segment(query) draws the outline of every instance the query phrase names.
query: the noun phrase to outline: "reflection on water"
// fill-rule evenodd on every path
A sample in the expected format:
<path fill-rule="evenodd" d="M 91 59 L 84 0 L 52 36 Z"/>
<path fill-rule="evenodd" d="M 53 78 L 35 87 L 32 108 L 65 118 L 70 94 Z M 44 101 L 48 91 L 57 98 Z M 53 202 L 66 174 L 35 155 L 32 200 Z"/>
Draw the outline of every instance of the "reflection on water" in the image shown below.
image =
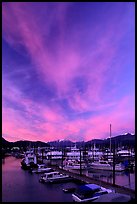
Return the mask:
<path fill-rule="evenodd" d="M 5 158 L 2 158 L 2 164 L 6 163 L 5 162 Z"/>
<path fill-rule="evenodd" d="M 130 188 L 135 190 L 135 172 L 133 171 L 131 172 L 125 171 L 121 172 L 115 172 L 115 184 L 120 185 L 125 187 Z M 100 180 L 107 181 L 105 182 L 113 183 L 113 172 L 109 171 L 93 170 L 87 171 L 89 170 L 83 170 L 83 174 L 85 174 L 87 176 Z M 79 172 L 79 170 L 73 170 L 73 172 Z"/>

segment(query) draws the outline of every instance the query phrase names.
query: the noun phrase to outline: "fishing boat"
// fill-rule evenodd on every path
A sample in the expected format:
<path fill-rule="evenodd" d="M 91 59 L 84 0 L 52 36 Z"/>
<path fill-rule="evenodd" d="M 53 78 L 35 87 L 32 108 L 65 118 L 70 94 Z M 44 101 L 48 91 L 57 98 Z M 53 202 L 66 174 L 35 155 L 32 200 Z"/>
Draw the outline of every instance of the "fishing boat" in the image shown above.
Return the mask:
<path fill-rule="evenodd" d="M 37 168 L 37 160 L 36 155 L 32 152 L 34 151 L 27 151 L 25 154 L 25 158 L 22 159 L 21 164 L 22 169 L 27 170 L 33 168 Z"/>
<path fill-rule="evenodd" d="M 98 185 L 94 184 L 87 184 L 83 185 L 79 187 L 76 190 L 72 195 L 72 197 L 73 201 L 78 202 L 85 202 L 92 201 L 100 197 L 101 195 L 111 193 L 112 191 L 111 189 L 107 189 Z"/>

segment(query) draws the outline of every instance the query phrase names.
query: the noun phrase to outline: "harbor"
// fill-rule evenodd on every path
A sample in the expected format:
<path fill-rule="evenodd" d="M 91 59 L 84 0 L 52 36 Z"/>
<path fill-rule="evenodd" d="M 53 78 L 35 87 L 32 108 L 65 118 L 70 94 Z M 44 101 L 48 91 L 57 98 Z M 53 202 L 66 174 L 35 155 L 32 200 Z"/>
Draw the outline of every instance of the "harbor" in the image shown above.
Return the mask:
<path fill-rule="evenodd" d="M 49 170 L 52 169 L 52 171 L 69 176 L 72 180 L 68 181 L 49 183 L 43 183 L 39 182 L 40 178 L 41 178 L 41 174 L 31 173 L 30 175 L 29 170 L 23 170 L 21 167 L 21 161 L 23 160 L 12 156 L 8 156 L 3 160 L 2 169 L 2 175 L 3 173 L 2 181 L 2 185 L 3 202 L 11 201 L 14 202 L 21 200 L 25 202 L 29 202 L 34 200 L 36 202 L 73 202 L 72 196 L 72 192 L 66 193 L 62 189 L 77 189 L 79 186 L 87 184 L 93 184 L 101 186 L 107 189 L 111 189 L 113 192 L 120 193 L 131 196 L 133 198 L 135 198 L 135 172 L 133 172 L 132 177 L 130 174 L 130 184 L 133 183 L 132 188 L 128 187 L 122 186 L 124 184 L 121 183 L 113 185 L 113 183 L 108 182 L 106 177 L 105 181 L 95 177 L 91 177 L 90 173 L 88 174 L 86 170 L 82 170 L 81 175 L 80 174 L 80 170 L 67 170 L 63 169 L 56 165 L 49 165 L 48 168 Z M 119 181 L 129 181 L 127 175 L 123 173 L 119 175 Z M 56 198 L 51 196 L 55 190 Z M 27 195 L 23 196 L 22 192 L 26 191 Z M 15 193 L 14 190 L 17 190 L 18 193 Z M 93 173 L 93 176 L 98 173 Z M 128 185 L 129 183 L 124 182 Z M 102 174 L 104 173 L 100 173 L 100 175 Z M 45 192 L 46 189 L 46 194 Z"/>
<path fill-rule="evenodd" d="M 7 172 L 12 173 L 18 172 L 20 176 L 18 177 L 22 178 L 22 176 L 27 176 L 27 183 L 30 179 L 29 185 L 33 185 L 34 179 L 38 181 L 32 188 L 31 186 L 31 190 L 36 188 L 39 189 L 39 184 L 47 187 L 46 193 L 52 186 L 52 191 L 56 191 L 55 187 L 58 188 L 57 198 L 56 202 L 86 202 L 90 201 L 97 202 L 99 198 L 101 203 L 101 196 L 106 202 L 107 199 L 112 200 L 123 202 L 123 198 L 127 202 L 135 200 L 135 154 L 134 150 L 124 147 L 120 149 L 116 146 L 115 140 L 111 141 L 111 136 L 109 142 L 109 147 L 103 150 L 102 148 L 96 147 L 95 143 L 88 148 L 82 147 L 77 147 L 75 142 L 75 145 L 71 147 L 60 148 L 50 147 L 40 147 L 36 148 L 32 147 L 28 147 L 26 151 L 20 151 L 19 147 L 17 152 L 12 151 L 4 156 L 2 168 L 3 176 L 3 184 L 6 180 L 7 183 Z M 39 200 L 39 202 L 47 202 L 47 198 L 40 196 L 38 196 L 35 201 Z M 5 195 L 8 188 L 8 186 L 3 185 L 3 195 Z M 19 185 L 19 181 L 17 178 L 16 183 L 13 179 L 12 184 L 16 184 L 15 188 Z M 13 201 L 19 200 L 18 195 L 13 193 L 14 196 Z M 48 202 L 54 202 L 56 201 L 47 194 L 49 199 Z M 17 176 L 17 174 L 10 178 L 15 179 Z M 27 197 L 24 202 L 30 202 Z M 28 194 L 31 198 L 34 193 Z M 110 126 L 110 134 L 111 132 L 111 124 Z M 3 200 L 7 199 L 7 195 Z M 26 188 L 28 189 L 27 185 L 25 184 Z M 67 193 L 67 196 L 63 195 Z M 38 194 L 42 192 L 40 191 Z"/>

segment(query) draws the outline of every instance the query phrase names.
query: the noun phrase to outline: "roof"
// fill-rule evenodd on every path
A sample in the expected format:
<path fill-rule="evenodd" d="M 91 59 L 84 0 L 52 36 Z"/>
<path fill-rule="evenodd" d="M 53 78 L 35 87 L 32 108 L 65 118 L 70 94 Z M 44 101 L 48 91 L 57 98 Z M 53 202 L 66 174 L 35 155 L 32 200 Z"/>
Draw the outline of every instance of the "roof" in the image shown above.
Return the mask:
<path fill-rule="evenodd" d="M 82 191 L 95 191 L 100 189 L 100 186 L 99 186 L 95 184 L 88 184 L 80 186 L 79 190 Z"/>
<path fill-rule="evenodd" d="M 87 184 L 84 186 L 86 186 L 91 189 L 94 190 L 100 189 L 100 186 L 95 184 Z"/>

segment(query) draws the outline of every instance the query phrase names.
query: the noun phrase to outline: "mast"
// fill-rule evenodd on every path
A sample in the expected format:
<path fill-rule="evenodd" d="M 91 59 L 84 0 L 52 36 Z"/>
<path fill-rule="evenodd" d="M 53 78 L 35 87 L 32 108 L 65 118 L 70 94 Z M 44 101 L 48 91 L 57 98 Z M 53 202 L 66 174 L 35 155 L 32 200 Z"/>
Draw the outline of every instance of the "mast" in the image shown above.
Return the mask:
<path fill-rule="evenodd" d="M 110 125 L 110 155 L 111 153 L 111 123 Z"/>

